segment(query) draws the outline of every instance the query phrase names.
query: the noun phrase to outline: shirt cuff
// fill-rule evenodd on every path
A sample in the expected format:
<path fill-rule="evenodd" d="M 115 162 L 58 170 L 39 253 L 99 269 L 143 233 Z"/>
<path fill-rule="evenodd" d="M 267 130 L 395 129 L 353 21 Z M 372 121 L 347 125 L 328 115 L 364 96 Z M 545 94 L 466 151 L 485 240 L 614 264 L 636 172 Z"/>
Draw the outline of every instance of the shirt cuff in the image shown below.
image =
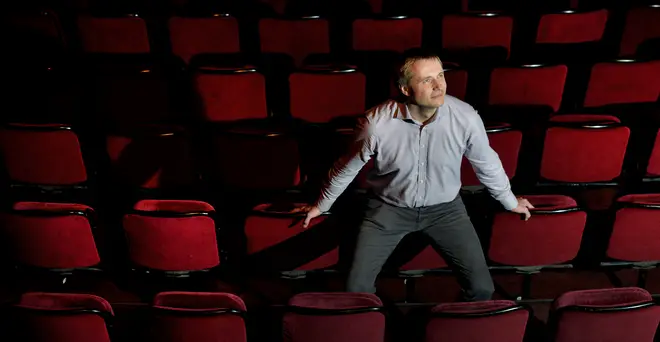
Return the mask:
<path fill-rule="evenodd" d="M 325 213 L 327 212 L 331 209 L 333 202 L 333 201 L 326 199 L 320 199 L 313 205 L 315 206 L 319 209 L 321 213 Z"/>
<path fill-rule="evenodd" d="M 518 200 L 514 194 L 510 191 L 509 192 L 504 198 L 503 197 L 500 201 L 504 208 L 509 211 L 516 208 L 518 205 Z"/>

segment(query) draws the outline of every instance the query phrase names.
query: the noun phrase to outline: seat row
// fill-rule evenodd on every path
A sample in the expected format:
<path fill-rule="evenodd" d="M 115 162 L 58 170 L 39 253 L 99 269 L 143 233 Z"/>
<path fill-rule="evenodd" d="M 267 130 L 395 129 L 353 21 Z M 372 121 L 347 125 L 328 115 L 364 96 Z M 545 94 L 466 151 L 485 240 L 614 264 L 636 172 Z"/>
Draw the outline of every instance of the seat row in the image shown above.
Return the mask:
<path fill-rule="evenodd" d="M 263 54 L 284 54 L 290 56 L 297 67 L 310 55 L 336 53 L 343 51 L 388 51 L 401 52 L 407 49 L 425 46 L 443 49 L 451 59 L 475 59 L 488 63 L 507 61 L 509 57 L 540 58 L 563 46 L 587 46 L 581 52 L 597 58 L 599 54 L 609 58 L 634 56 L 647 41 L 657 48 L 652 41 L 660 37 L 660 32 L 654 24 L 660 13 L 658 7 L 648 6 L 631 9 L 626 15 L 622 28 L 608 28 L 608 23 L 617 27 L 616 20 L 607 21 L 611 14 L 608 10 L 582 12 L 568 11 L 546 14 L 537 19 L 530 13 L 514 25 L 514 16 L 500 13 L 451 14 L 442 17 L 440 24 L 425 23 L 419 18 L 410 18 L 403 16 L 356 19 L 348 28 L 336 27 L 329 20 L 317 17 L 307 17 L 296 19 L 263 18 L 255 27 L 248 27 L 227 14 L 215 14 L 204 17 L 171 17 L 166 24 L 151 23 L 134 14 L 117 17 L 96 17 L 81 15 L 75 19 L 74 31 L 65 36 L 59 19 L 54 11 L 16 15 L 10 23 L 8 39 L 16 50 L 39 51 L 39 44 L 43 48 L 71 49 L 85 53 L 124 54 L 144 54 L 158 51 L 160 44 L 187 63 L 195 56 L 202 54 L 253 53 L 257 51 Z M 168 32 L 166 38 L 158 38 L 161 31 Z M 609 45 L 611 39 L 613 47 L 603 50 L 601 45 Z M 521 29 L 519 38 L 514 28 L 522 25 Z M 609 30 L 620 31 L 616 36 L 609 34 Z M 464 51 L 474 49 L 473 54 L 466 56 Z M 535 31 L 534 35 L 524 36 L 528 31 Z M 477 57 L 485 52 L 489 52 L 487 56 Z"/>
<path fill-rule="evenodd" d="M 561 342 L 593 341 L 610 342 L 626 341 L 653 342 L 660 319 L 660 309 L 647 291 L 637 288 L 616 288 L 567 292 L 556 298 L 551 308 L 548 341 Z M 386 319 L 389 310 L 376 295 L 362 293 L 325 293 L 311 292 L 294 295 L 284 309 L 280 339 L 286 342 L 301 341 L 350 341 L 381 342 L 386 339 Z M 250 335 L 245 322 L 251 315 L 241 297 L 228 293 L 162 292 L 155 296 L 149 308 L 148 332 L 144 339 L 163 342 L 184 342 L 220 340 L 230 342 L 245 342 Z M 111 342 L 111 320 L 114 315 L 112 305 L 100 297 L 82 294 L 45 293 L 28 292 L 6 310 L 14 315 L 8 319 L 16 324 L 8 328 L 19 341 L 27 340 L 37 342 L 57 340 Z M 419 318 L 418 329 L 411 328 L 406 334 L 406 340 L 433 342 L 458 341 L 487 341 L 522 342 L 525 336 L 532 336 L 532 310 L 528 307 L 506 299 L 480 302 L 438 304 Z"/>
<path fill-rule="evenodd" d="M 157 65 L 109 65 L 81 69 L 53 66 L 20 73 L 6 80 L 13 85 L 8 100 L 23 110 L 5 113 L 3 121 L 65 123 L 96 120 L 102 127 L 165 123 L 182 124 L 197 122 L 224 122 L 248 119 L 293 118 L 312 123 L 326 123 L 334 119 L 362 114 L 367 108 L 390 98 L 399 98 L 399 91 L 395 84 L 395 74 L 393 66 L 366 70 L 358 66 L 326 66 L 309 67 L 288 73 L 276 68 L 211 64 L 194 68 L 190 72 L 173 77 Z M 461 68 L 446 62 L 444 66 L 448 93 L 475 106 L 487 121 L 504 121 L 515 123 L 529 119 L 546 119 L 548 115 L 556 112 L 579 113 L 584 111 L 638 117 L 641 103 L 655 108 L 660 94 L 660 81 L 654 75 L 660 74 L 660 61 L 615 60 L 576 68 L 559 65 L 528 64 L 480 70 Z M 38 86 L 34 86 L 33 78 L 41 80 Z M 84 73 L 81 77 L 73 77 L 77 72 Z M 33 101 L 37 95 L 42 101 Z"/>
<path fill-rule="evenodd" d="M 188 200 L 140 200 L 122 216 L 120 228 L 98 220 L 95 211 L 89 206 L 71 203 L 18 202 L 2 213 L 2 231 L 6 264 L 28 274 L 46 270 L 50 273 L 65 277 L 76 272 L 106 270 L 110 276 L 117 271 L 121 273 L 131 269 L 142 276 L 179 278 L 185 275 L 218 277 L 217 271 L 234 269 L 238 276 L 259 276 L 297 278 L 309 275 L 341 272 L 346 261 L 341 251 L 351 245 L 344 234 L 357 228 L 342 214 L 334 215 L 327 213 L 312 221 L 308 229 L 302 227 L 303 216 L 291 211 L 305 204 L 287 202 L 265 203 L 254 206 L 245 217 L 229 220 L 219 215 L 211 205 L 205 202 Z M 522 298 L 529 298 L 531 276 L 543 270 L 570 268 L 578 262 L 590 267 L 599 266 L 604 271 L 631 268 L 639 269 L 638 286 L 644 287 L 647 270 L 656 267 L 660 259 L 657 221 L 660 217 L 660 194 L 638 194 L 619 197 L 616 202 L 614 220 L 601 225 L 612 225 L 611 234 L 600 226 L 598 236 L 586 234 L 588 211 L 580 207 L 573 198 L 560 195 L 534 195 L 524 196 L 536 207 L 532 211 L 533 219 L 525 221 L 515 214 L 499 210 L 495 212 L 487 232 L 481 231 L 491 272 L 515 272 L 525 275 L 522 293 L 509 295 Z M 411 234 L 402 243 L 401 252 L 392 255 L 383 275 L 406 278 L 449 271 L 448 263 L 426 242 Z M 594 251 L 586 250 L 581 246 L 594 246 L 605 240 L 603 254 L 583 256 Z M 127 252 L 127 265 L 123 261 L 122 250 Z M 114 238 L 119 236 L 125 241 L 114 243 Z"/>
<path fill-rule="evenodd" d="M 77 133 L 68 125 L 36 125 L 15 124 L 4 126 L 0 131 L 0 149 L 5 175 L 5 184 L 18 190 L 22 188 L 48 189 L 54 187 L 64 190 L 73 187 L 99 185 L 104 182 L 134 189 L 173 189 L 189 187 L 192 191 L 201 182 L 217 189 L 259 191 L 303 190 L 310 186 L 315 187 L 324 180 L 331 165 L 349 149 L 354 132 L 343 129 L 325 131 L 311 128 L 300 134 L 291 131 L 260 129 L 219 129 L 209 133 L 207 137 L 193 136 L 185 131 L 157 129 L 125 134 L 112 134 L 82 143 Z M 499 155 L 507 175 L 515 180 L 519 177 L 540 185 L 581 184 L 616 184 L 625 179 L 638 181 L 644 178 L 650 181 L 659 175 L 660 141 L 653 130 L 653 139 L 644 144 L 629 144 L 630 130 L 615 117 L 600 115 L 558 115 L 551 118 L 540 141 L 531 138 L 529 145 L 522 145 L 527 136 L 508 124 L 488 125 L 487 130 L 491 146 Z M 463 186 L 476 186 L 480 184 L 468 162 L 464 160 L 460 170 Z M 366 189 L 368 180 L 379 178 L 369 162 L 357 177 L 355 185 Z"/>

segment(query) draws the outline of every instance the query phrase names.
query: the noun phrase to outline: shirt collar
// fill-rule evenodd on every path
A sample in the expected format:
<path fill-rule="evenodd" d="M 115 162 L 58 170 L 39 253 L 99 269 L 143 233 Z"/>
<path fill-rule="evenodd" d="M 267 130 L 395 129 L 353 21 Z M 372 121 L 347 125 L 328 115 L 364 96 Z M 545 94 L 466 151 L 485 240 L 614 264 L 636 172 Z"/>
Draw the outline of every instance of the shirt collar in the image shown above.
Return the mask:
<path fill-rule="evenodd" d="M 404 102 L 399 104 L 399 110 L 396 112 L 394 117 L 406 122 L 415 124 L 421 126 L 422 123 L 414 119 L 411 115 L 408 106 L 408 102 Z M 427 126 L 435 122 L 441 115 L 444 109 L 446 109 L 446 104 L 442 104 L 436 111 L 435 115 L 426 123 Z"/>

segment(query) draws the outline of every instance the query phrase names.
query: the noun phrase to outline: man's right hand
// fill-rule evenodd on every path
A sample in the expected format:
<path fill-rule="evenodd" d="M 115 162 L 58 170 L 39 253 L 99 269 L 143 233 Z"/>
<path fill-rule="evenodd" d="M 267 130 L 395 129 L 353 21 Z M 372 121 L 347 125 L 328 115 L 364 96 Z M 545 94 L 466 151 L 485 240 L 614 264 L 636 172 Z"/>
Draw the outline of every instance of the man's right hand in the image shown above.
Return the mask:
<path fill-rule="evenodd" d="M 307 214 L 305 219 L 303 223 L 303 228 L 307 228 L 310 224 L 311 220 L 321 215 L 322 214 L 318 207 L 314 206 L 302 206 L 304 207 L 295 208 L 295 209 L 291 211 L 291 213 L 295 213 L 306 212 Z"/>

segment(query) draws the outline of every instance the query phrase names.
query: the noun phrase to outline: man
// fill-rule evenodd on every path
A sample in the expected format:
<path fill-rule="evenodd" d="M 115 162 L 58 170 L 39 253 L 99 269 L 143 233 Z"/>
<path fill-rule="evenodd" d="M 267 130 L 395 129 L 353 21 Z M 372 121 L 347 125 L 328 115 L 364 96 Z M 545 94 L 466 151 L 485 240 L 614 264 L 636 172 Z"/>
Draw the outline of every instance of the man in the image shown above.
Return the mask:
<path fill-rule="evenodd" d="M 302 208 L 308 212 L 304 224 L 305 228 L 312 219 L 329 210 L 333 203 L 351 182 L 369 159 L 374 158 L 374 169 L 369 177 L 368 183 L 374 196 L 368 201 L 364 219 L 361 225 L 354 260 L 348 277 L 347 290 L 351 292 L 375 292 L 374 282 L 384 263 L 404 236 L 411 232 L 422 231 L 432 239 L 456 274 L 463 290 L 464 299 L 468 301 L 491 299 L 494 288 L 480 243 L 460 197 L 460 170 L 463 155 L 470 161 L 479 179 L 488 189 L 492 196 L 508 210 L 524 215 L 529 220 L 531 204 L 525 199 L 517 199 L 511 191 L 509 180 L 495 151 L 490 147 L 483 123 L 476 111 L 468 104 L 446 94 L 446 84 L 442 65 L 439 56 L 416 51 L 407 56 L 399 71 L 399 89 L 408 98 L 405 103 L 388 101 L 369 110 L 364 118 L 360 119 L 356 141 L 351 151 L 336 163 L 318 201 L 313 206 Z"/>

